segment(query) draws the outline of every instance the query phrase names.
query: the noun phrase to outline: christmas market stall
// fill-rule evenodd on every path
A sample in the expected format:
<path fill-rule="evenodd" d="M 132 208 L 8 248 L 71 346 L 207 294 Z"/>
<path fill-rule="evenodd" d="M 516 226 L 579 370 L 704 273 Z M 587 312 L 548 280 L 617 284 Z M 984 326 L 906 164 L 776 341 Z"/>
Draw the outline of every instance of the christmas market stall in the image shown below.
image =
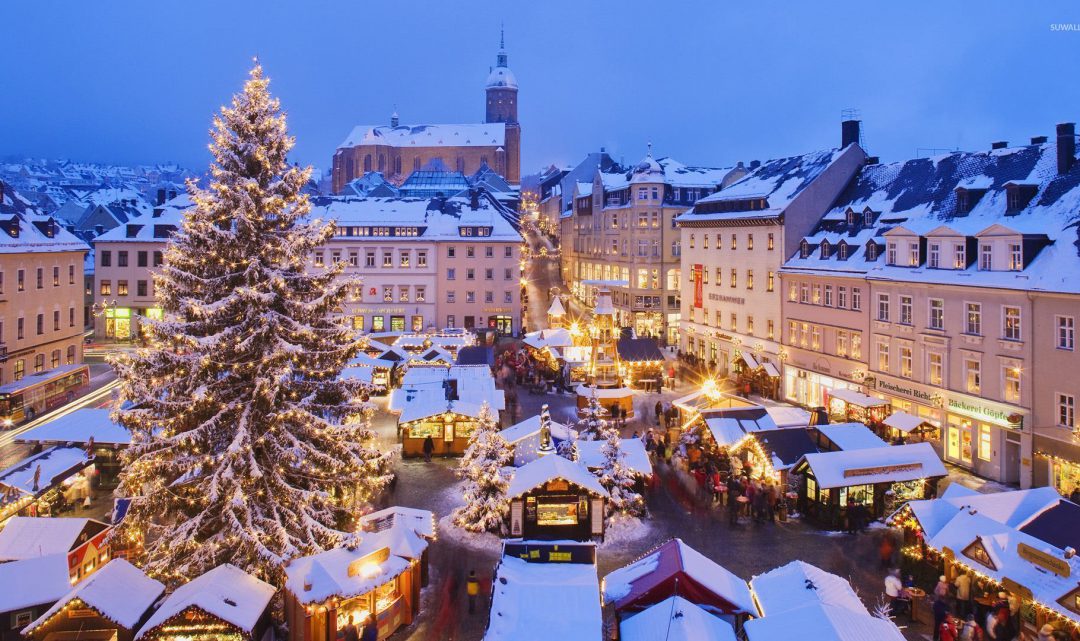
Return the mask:
<path fill-rule="evenodd" d="M 402 456 L 407 457 L 423 455 L 423 445 L 428 436 L 432 439 L 435 455 L 459 455 L 463 453 L 476 426 L 482 404 L 486 402 L 494 414 L 506 409 L 504 391 L 497 389 L 489 367 L 484 366 L 412 367 L 404 374 L 401 387 L 391 393 L 389 403 L 390 412 L 398 414 L 398 430 L 402 445 Z"/>
<path fill-rule="evenodd" d="M 0 641 L 21 641 L 20 632 L 72 589 L 66 554 L 49 554 L 0 564 L 0 623 Z"/>
<path fill-rule="evenodd" d="M 86 518 L 56 517 L 13 517 L 7 521 L 0 533 L 0 563 L 28 559 L 48 555 L 61 554 L 66 557 L 72 583 L 88 576 L 108 562 L 110 555 L 110 547 L 106 542 L 112 528 L 104 522 Z"/>
<path fill-rule="evenodd" d="M 885 432 L 883 436 L 893 441 L 902 442 L 910 441 L 914 442 L 939 439 L 940 428 L 927 419 L 900 411 L 894 411 L 881 422 Z"/>
<path fill-rule="evenodd" d="M 230 564 L 222 564 L 179 587 L 164 600 L 135 636 L 136 641 L 260 641 L 271 626 L 270 604 L 276 590 L 273 586 L 258 579 Z"/>
<path fill-rule="evenodd" d="M 582 384 L 576 388 L 576 400 L 579 416 L 585 416 L 585 410 L 588 406 L 591 398 L 595 397 L 610 416 L 615 416 L 616 412 L 623 418 L 632 418 L 634 414 L 634 391 L 627 387 L 599 387 Z"/>
<path fill-rule="evenodd" d="M 63 511 L 75 501 L 84 501 L 90 494 L 94 459 L 81 447 L 55 446 L 26 458 L 0 473 L 0 524 L 17 515 L 54 515 Z"/>
<path fill-rule="evenodd" d="M 824 398 L 826 407 L 829 417 L 833 420 L 841 422 L 860 422 L 872 427 L 879 426 L 892 411 L 892 406 L 889 401 L 874 397 L 852 390 L 839 388 L 825 390 Z"/>
<path fill-rule="evenodd" d="M 360 529 L 377 537 L 385 536 L 392 553 L 405 558 L 418 560 L 421 580 L 418 585 L 413 586 L 419 599 L 419 588 L 428 585 L 428 550 L 430 543 L 436 539 L 435 513 L 427 510 L 398 506 L 392 506 L 361 516 L 357 521 Z"/>
<path fill-rule="evenodd" d="M 632 437 L 620 439 L 620 459 L 625 467 L 629 469 L 636 477 L 635 491 L 643 492 L 653 474 L 653 467 L 642 439 Z M 580 463 L 584 464 L 587 468 L 594 471 L 602 467 L 605 463 L 603 452 L 603 447 L 607 441 L 597 440 L 579 440 L 577 444 Z"/>
<path fill-rule="evenodd" d="M 396 526 L 384 531 L 365 535 L 355 548 L 340 547 L 291 561 L 285 568 L 285 614 L 288 625 L 288 641 L 332 641 L 344 639 L 347 626 L 353 625 L 360 631 L 370 616 L 374 616 L 380 640 L 385 639 L 401 627 L 412 622 L 419 612 L 419 586 L 422 580 L 421 561 L 423 550 L 411 549 L 394 549 Z"/>
<path fill-rule="evenodd" d="M 619 622 L 619 641 L 653 641 L 659 639 L 667 641 L 737 641 L 735 631 L 729 623 L 698 605 L 678 595 L 674 595 L 630 617 Z"/>
<path fill-rule="evenodd" d="M 823 452 L 885 447 L 889 445 L 862 423 L 836 423 L 811 427 L 810 431 L 819 450 Z"/>
<path fill-rule="evenodd" d="M 99 408 L 82 408 L 63 415 L 19 435 L 15 442 L 34 444 L 44 447 L 56 445 L 80 446 L 93 456 L 95 474 L 91 480 L 93 485 L 113 489 L 117 484 L 120 471 L 120 452 L 131 444 L 131 432 L 111 419 L 111 410 Z"/>
<path fill-rule="evenodd" d="M 1073 550 L 1080 549 L 1080 507 L 1046 487 L 985 494 L 976 492 L 954 483 L 949 486 L 940 498 L 908 501 L 889 518 L 890 523 L 904 531 L 903 572 L 915 576 L 917 586 L 929 590 L 942 573 L 951 581 L 963 573 L 971 577 L 971 601 L 967 606 L 984 617 L 1003 592 L 1017 604 L 1021 640 L 1036 639 L 1039 628 L 1048 624 L 1066 638 L 1080 638 L 1080 589 L 1077 582 L 1080 566 Z"/>
<path fill-rule="evenodd" d="M 677 595 L 721 620 L 729 629 L 738 630 L 746 619 L 758 614 L 747 582 L 686 544 L 680 539 L 674 538 L 654 548 L 630 564 L 613 571 L 603 579 L 602 588 L 605 605 L 611 605 L 616 618 L 623 624 L 640 616 L 649 609 Z"/>
<path fill-rule="evenodd" d="M 391 386 L 391 374 L 395 367 L 396 361 L 387 360 L 362 353 L 352 359 L 339 375 L 343 378 L 359 380 L 371 386 L 374 392 L 382 394 L 388 392 Z"/>
<path fill-rule="evenodd" d="M 541 540 L 565 540 L 586 541 L 604 536 L 606 491 L 594 475 L 578 462 L 572 462 L 555 454 L 550 454 L 516 469 L 508 487 L 507 496 L 510 500 L 509 529 L 511 536 Z"/>
<path fill-rule="evenodd" d="M 655 338 L 635 338 L 623 336 L 618 339 L 616 346 L 620 360 L 625 367 L 627 384 L 632 387 L 649 391 L 658 391 L 662 386 L 665 358 Z"/>
<path fill-rule="evenodd" d="M 79 583 L 40 617 L 23 630 L 23 636 L 30 641 L 132 641 L 136 631 L 149 616 L 153 606 L 165 589 L 163 584 L 147 576 L 140 570 L 123 559 L 114 559 L 88 578 Z"/>
<path fill-rule="evenodd" d="M 555 543 L 528 541 L 507 541 L 493 578 L 490 612 L 483 641 L 602 641 L 604 637 L 599 583 L 595 561 L 596 555 L 595 546 L 588 543 Z"/>
<path fill-rule="evenodd" d="M 751 579 L 750 587 L 761 616 L 745 623 L 744 631 L 747 641 L 789 641 L 793 639 L 854 639 L 880 641 L 904 641 L 904 636 L 890 619 L 871 614 L 847 580 L 804 562 L 797 560 Z"/>
<path fill-rule="evenodd" d="M 539 451 L 541 444 L 541 415 L 534 415 L 516 424 L 501 431 L 500 435 L 512 446 L 514 455 L 514 466 L 519 467 L 540 457 Z M 553 447 L 557 449 L 561 443 L 576 436 L 576 431 L 565 424 L 550 420 L 548 424 Z"/>
<path fill-rule="evenodd" d="M 904 445 L 805 454 L 794 466 L 793 472 L 802 475 L 799 491 L 799 510 L 815 523 L 829 529 L 843 528 L 848 518 L 861 518 L 864 523 L 887 514 L 887 501 L 899 501 L 924 498 L 935 494 L 937 481 L 947 474 L 944 465 L 929 442 Z"/>

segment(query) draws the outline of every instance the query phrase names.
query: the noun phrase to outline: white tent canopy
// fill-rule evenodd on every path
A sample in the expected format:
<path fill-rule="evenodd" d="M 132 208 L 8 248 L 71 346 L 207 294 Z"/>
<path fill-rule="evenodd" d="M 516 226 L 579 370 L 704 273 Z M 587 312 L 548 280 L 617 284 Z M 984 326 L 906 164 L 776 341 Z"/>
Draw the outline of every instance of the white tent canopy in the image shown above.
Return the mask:
<path fill-rule="evenodd" d="M 905 433 L 909 433 L 923 425 L 926 421 L 923 419 L 902 411 L 898 411 L 891 414 L 884 420 L 884 424 Z"/>

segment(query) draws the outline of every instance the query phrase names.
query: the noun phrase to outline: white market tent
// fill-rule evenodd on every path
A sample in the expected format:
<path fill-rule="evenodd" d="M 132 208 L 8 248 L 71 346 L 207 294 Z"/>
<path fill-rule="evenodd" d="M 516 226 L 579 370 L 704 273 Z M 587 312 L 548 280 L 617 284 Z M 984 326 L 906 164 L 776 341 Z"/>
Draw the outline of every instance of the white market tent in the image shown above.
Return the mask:
<path fill-rule="evenodd" d="M 842 607 L 855 612 L 870 614 L 848 581 L 839 576 L 825 571 L 811 564 L 796 560 L 750 579 L 750 587 L 755 596 L 762 616 L 768 617 L 815 603 Z"/>
<path fill-rule="evenodd" d="M 889 401 L 870 396 L 853 390 L 838 388 L 828 389 L 827 395 L 831 398 L 836 398 L 844 401 L 849 404 L 864 408 L 868 408 L 889 405 Z"/>
<path fill-rule="evenodd" d="M 163 584 L 147 575 L 124 559 L 113 559 L 103 567 L 78 584 L 22 632 L 27 635 L 62 610 L 67 604 L 76 599 L 122 627 L 132 631 L 148 610 L 164 592 L 165 588 Z"/>
<path fill-rule="evenodd" d="M 552 454 L 535 460 L 515 470 L 507 491 L 507 498 L 515 498 L 551 480 L 561 479 L 605 497 L 609 495 L 593 474 L 587 470 L 585 466 L 578 462 L 572 462 L 560 456 Z"/>
<path fill-rule="evenodd" d="M 884 419 L 883 423 L 887 426 L 898 430 L 906 434 L 915 430 L 927 422 L 923 419 L 902 411 L 896 411 Z"/>
<path fill-rule="evenodd" d="M 66 554 L 74 549 L 79 543 L 78 539 L 92 519 L 85 518 L 63 517 L 28 517 L 16 516 L 8 520 L 0 532 L 0 563 L 57 554 Z M 100 526 L 104 529 L 107 525 L 101 522 Z"/>
<path fill-rule="evenodd" d="M 653 641 L 661 639 L 668 641 L 736 641 L 735 631 L 730 624 L 692 602 L 678 596 L 672 596 L 620 622 L 620 640 L 625 641 Z"/>
<path fill-rule="evenodd" d="M 941 477 L 947 474 L 945 467 L 929 442 L 863 449 L 805 454 L 803 458 L 821 488 L 827 489 L 881 483 L 894 483 L 932 477 Z"/>
<path fill-rule="evenodd" d="M 842 451 L 883 447 L 890 446 L 862 423 L 834 423 L 836 424 L 820 425 L 816 428 L 837 447 Z"/>
<path fill-rule="evenodd" d="M 252 633 L 276 592 L 276 588 L 230 564 L 222 564 L 179 587 L 166 598 L 133 638 L 138 639 L 190 608 L 201 610 L 233 625 L 248 634 Z"/>
<path fill-rule="evenodd" d="M 599 582 L 595 565 L 576 563 L 529 563 L 522 559 L 504 556 L 498 565 L 493 586 L 489 623 L 483 641 L 601 641 L 603 630 Z M 561 457 L 546 457 L 540 461 Z"/>
<path fill-rule="evenodd" d="M 130 445 L 132 435 L 127 429 L 113 421 L 110 416 L 111 411 L 107 409 L 83 408 L 59 417 L 49 422 L 27 431 L 16 438 L 17 443 L 44 442 L 86 444 L 92 439 L 96 445 Z"/>
<path fill-rule="evenodd" d="M 776 615 L 750 620 L 743 626 L 747 641 L 790 641 L 794 639 L 804 639 L 816 641 L 904 641 L 905 637 L 893 622 L 868 614 L 856 612 L 843 607 L 816 603 Z"/>

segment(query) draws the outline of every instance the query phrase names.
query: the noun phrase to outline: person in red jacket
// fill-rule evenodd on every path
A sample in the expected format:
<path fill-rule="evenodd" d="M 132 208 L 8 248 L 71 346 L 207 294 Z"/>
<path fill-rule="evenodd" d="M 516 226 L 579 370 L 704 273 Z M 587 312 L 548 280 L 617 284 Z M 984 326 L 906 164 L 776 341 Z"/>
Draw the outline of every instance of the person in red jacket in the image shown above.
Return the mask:
<path fill-rule="evenodd" d="M 940 641 L 957 641 L 958 637 L 958 632 L 955 619 L 952 614 L 947 614 L 939 629 L 939 635 L 938 637 Z"/>

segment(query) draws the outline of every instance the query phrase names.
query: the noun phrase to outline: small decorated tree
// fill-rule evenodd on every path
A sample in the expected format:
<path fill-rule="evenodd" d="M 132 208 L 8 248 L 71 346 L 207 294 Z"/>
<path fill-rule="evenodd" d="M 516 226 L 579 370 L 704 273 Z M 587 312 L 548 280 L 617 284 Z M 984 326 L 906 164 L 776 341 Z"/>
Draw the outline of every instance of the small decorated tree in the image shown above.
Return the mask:
<path fill-rule="evenodd" d="M 594 472 L 602 486 L 607 490 L 610 496 L 607 505 L 608 519 L 618 515 L 643 516 L 646 512 L 644 498 L 633 489 L 637 479 L 632 470 L 625 464 L 621 447 L 621 437 L 617 428 L 605 421 L 597 439 L 603 441 L 601 448 L 602 464 Z"/>
<path fill-rule="evenodd" d="M 595 394 L 595 389 L 593 394 L 589 396 L 586 407 L 582 411 L 577 426 L 579 437 L 585 440 L 600 440 L 602 432 L 609 427 L 609 422 L 602 417 L 608 412 L 601 405 Z"/>
<path fill-rule="evenodd" d="M 509 509 L 509 501 L 506 495 L 509 483 L 503 469 L 513 461 L 512 447 L 498 431 L 498 422 L 486 402 L 481 409 L 477 428 L 458 466 L 457 473 L 465 481 L 463 492 L 465 504 L 453 511 L 452 520 L 457 525 L 471 532 L 490 532 L 502 535 L 506 534 L 506 519 Z"/>
<path fill-rule="evenodd" d="M 557 450 L 558 455 L 570 461 L 575 462 L 579 460 L 580 456 L 576 435 L 573 431 L 569 431 L 567 438 L 559 443 Z"/>

